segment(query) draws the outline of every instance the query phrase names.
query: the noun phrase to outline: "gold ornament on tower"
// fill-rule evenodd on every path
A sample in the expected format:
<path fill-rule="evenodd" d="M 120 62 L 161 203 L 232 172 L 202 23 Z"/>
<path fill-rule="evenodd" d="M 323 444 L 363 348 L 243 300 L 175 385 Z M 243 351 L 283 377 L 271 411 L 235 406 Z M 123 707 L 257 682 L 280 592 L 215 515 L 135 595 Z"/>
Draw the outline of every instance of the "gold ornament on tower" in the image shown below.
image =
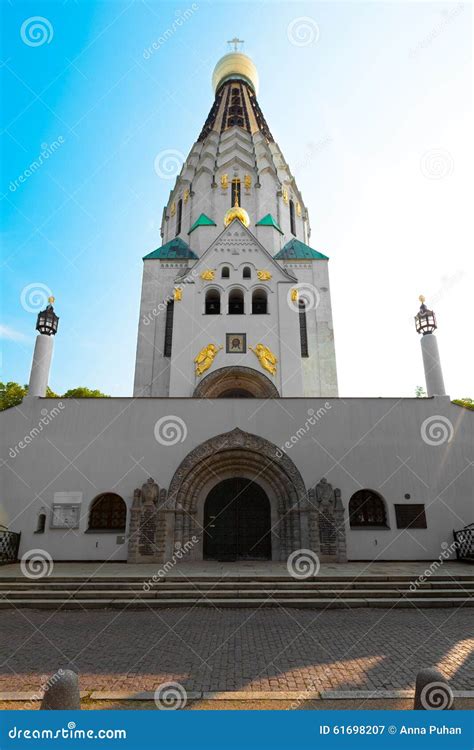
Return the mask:
<path fill-rule="evenodd" d="M 189 198 L 190 193 L 189 189 L 186 189 L 183 194 L 183 199 L 185 204 L 186 204 Z"/>
<path fill-rule="evenodd" d="M 53 305 L 55 301 L 55 297 L 54 296 L 50 296 L 49 298 L 48 296 L 48 303 L 51 305 Z"/>
<path fill-rule="evenodd" d="M 420 295 L 419 297 L 419 301 L 423 304 L 424 304 L 425 300 L 426 299 L 424 295 Z"/>
<path fill-rule="evenodd" d="M 173 291 L 173 297 L 175 301 L 181 301 L 182 299 L 182 288 L 180 287 L 175 287 Z"/>
<path fill-rule="evenodd" d="M 247 174 L 244 177 L 244 186 L 246 190 L 250 190 L 252 183 L 251 175 Z"/>
<path fill-rule="evenodd" d="M 176 203 L 173 201 L 171 205 L 170 212 L 171 216 L 174 216 L 176 212 Z"/>
<path fill-rule="evenodd" d="M 229 186 L 229 182 L 228 175 L 229 174 L 225 173 L 223 174 L 222 174 L 220 179 L 221 183 L 221 187 L 223 190 L 227 190 Z"/>
<path fill-rule="evenodd" d="M 211 281 L 215 279 L 215 270 L 211 269 L 206 269 L 200 274 L 200 278 L 205 281 Z"/>
<path fill-rule="evenodd" d="M 195 367 L 195 372 L 196 376 L 200 376 L 209 369 L 219 351 L 223 348 L 222 346 L 218 347 L 211 343 L 204 347 L 194 359 Z"/>
<path fill-rule="evenodd" d="M 296 205 L 296 214 L 300 217 L 301 217 L 302 211 L 301 206 L 299 202 L 297 202 Z"/>
<path fill-rule="evenodd" d="M 250 218 L 246 210 L 239 206 L 238 192 L 236 192 L 234 207 L 228 210 L 225 215 L 224 220 L 224 225 L 227 227 L 236 217 L 247 228 L 250 224 Z"/>
<path fill-rule="evenodd" d="M 285 204 L 288 204 L 289 200 L 289 196 L 288 191 L 286 188 L 283 188 L 282 191 L 282 197 Z"/>
<path fill-rule="evenodd" d="M 298 300 L 298 289 L 296 288 L 292 288 L 291 291 L 291 301 L 293 302 L 297 302 Z"/>
<path fill-rule="evenodd" d="M 268 371 L 273 375 L 275 375 L 277 370 L 276 366 L 278 361 L 277 357 L 273 354 L 269 348 L 260 343 L 254 348 L 250 346 L 249 349 L 254 352 L 258 359 L 262 367 Z"/>
<path fill-rule="evenodd" d="M 257 270 L 257 275 L 260 281 L 267 281 L 271 279 L 272 275 L 269 271 L 265 270 Z"/>

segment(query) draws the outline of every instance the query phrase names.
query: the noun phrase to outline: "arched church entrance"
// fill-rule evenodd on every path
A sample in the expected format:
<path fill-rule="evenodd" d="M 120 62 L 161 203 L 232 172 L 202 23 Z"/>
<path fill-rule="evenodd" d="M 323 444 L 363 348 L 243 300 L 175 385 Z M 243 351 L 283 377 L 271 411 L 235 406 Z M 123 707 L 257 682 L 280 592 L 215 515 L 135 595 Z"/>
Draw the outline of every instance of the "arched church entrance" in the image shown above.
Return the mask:
<path fill-rule="evenodd" d="M 219 368 L 203 378 L 195 390 L 193 396 L 197 398 L 278 398 L 280 394 L 275 386 L 267 376 L 252 368 L 239 366 Z"/>
<path fill-rule="evenodd" d="M 267 494 L 258 483 L 242 477 L 224 479 L 214 486 L 207 496 L 204 507 L 204 529 L 203 552 L 204 559 L 224 561 L 245 560 L 271 560 L 271 508 Z"/>
<path fill-rule="evenodd" d="M 210 438 L 193 449 L 179 465 L 170 483 L 166 505 L 166 534 L 165 559 L 170 559 L 176 549 L 187 549 L 187 560 L 202 560 L 207 556 L 221 559 L 263 557 L 274 560 L 286 560 L 291 551 L 308 547 L 307 492 L 302 478 L 293 461 L 274 444 L 262 437 L 236 429 Z M 211 527 L 215 519 L 216 523 L 210 538 L 206 532 L 207 525 Z M 235 507 L 225 508 L 235 497 Z"/>

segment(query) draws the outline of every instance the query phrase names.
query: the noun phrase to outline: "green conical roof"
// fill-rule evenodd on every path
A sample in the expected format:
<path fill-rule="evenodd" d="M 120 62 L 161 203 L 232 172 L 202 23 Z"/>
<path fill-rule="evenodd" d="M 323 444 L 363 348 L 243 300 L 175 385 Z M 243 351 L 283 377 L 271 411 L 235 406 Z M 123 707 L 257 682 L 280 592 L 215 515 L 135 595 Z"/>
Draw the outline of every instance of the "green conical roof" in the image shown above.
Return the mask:
<path fill-rule="evenodd" d="M 201 214 L 198 218 L 194 223 L 188 233 L 191 234 L 197 227 L 202 226 L 216 226 L 216 223 L 205 214 L 201 212 Z"/>
<path fill-rule="evenodd" d="M 270 213 L 269 213 L 256 223 L 256 226 L 270 226 L 276 229 L 282 234 L 284 234 L 280 227 L 276 221 Z"/>
<path fill-rule="evenodd" d="M 307 245 L 293 237 L 274 257 L 277 260 L 292 259 L 296 259 L 329 260 L 328 256 L 316 251 Z"/>
<path fill-rule="evenodd" d="M 190 259 L 197 260 L 198 257 L 183 240 L 178 237 L 176 237 L 164 245 L 145 256 L 144 256 L 143 260 L 148 259 Z"/>

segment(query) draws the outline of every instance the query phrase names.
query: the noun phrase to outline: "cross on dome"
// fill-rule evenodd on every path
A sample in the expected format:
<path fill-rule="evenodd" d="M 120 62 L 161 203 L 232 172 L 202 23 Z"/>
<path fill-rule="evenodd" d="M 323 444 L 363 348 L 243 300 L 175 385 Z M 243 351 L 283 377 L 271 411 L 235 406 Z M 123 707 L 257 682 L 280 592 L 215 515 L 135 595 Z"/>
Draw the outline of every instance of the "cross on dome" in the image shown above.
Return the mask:
<path fill-rule="evenodd" d="M 232 39 L 227 41 L 227 44 L 232 45 L 233 45 L 233 51 L 236 52 L 240 51 L 239 49 L 239 45 L 243 45 L 244 44 L 244 40 L 240 40 L 239 38 L 235 37 Z"/>

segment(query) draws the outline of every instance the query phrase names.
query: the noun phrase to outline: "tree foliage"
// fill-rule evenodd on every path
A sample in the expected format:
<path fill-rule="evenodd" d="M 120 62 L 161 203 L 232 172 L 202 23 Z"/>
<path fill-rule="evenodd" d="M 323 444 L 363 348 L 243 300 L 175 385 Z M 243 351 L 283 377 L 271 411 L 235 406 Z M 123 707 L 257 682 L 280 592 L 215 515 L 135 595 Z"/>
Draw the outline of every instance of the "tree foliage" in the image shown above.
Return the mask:
<path fill-rule="evenodd" d="M 4 410 L 20 404 L 28 393 L 28 386 L 19 384 L 15 382 L 8 382 L 6 383 L 0 382 L 0 410 Z M 96 389 L 94 390 L 84 387 L 80 387 L 68 390 L 62 396 L 52 391 L 48 386 L 46 394 L 46 398 L 108 398 L 109 396 Z"/>

